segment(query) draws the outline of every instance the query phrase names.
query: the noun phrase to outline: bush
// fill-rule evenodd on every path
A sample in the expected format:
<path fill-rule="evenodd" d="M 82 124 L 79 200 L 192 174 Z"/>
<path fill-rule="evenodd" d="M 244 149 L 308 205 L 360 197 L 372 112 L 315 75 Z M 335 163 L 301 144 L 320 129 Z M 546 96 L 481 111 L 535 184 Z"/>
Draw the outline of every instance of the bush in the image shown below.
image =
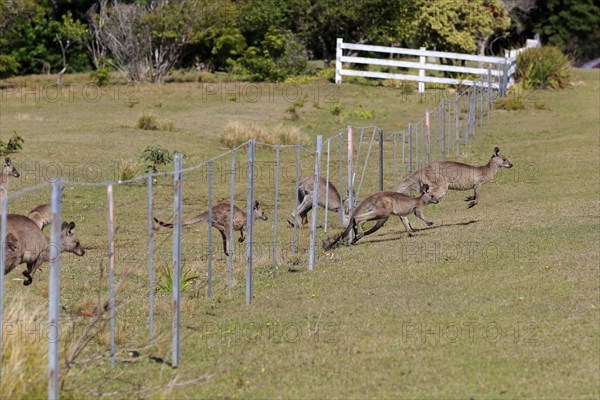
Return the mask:
<path fill-rule="evenodd" d="M 521 82 L 524 89 L 543 89 L 547 88 L 558 89 L 562 89 L 570 85 L 571 79 L 568 59 L 557 47 L 551 46 L 547 46 L 540 48 L 533 48 L 524 51 L 517 56 L 516 79 Z"/>
<path fill-rule="evenodd" d="M 157 130 L 160 128 L 159 127 L 156 115 L 155 115 L 151 113 L 144 113 L 139 117 L 137 126 L 139 129 L 148 130 Z"/>
<path fill-rule="evenodd" d="M 91 78 L 96 85 L 101 86 L 105 86 L 109 84 L 110 80 L 110 73 L 111 71 L 109 67 L 101 67 L 94 71 L 90 74 Z"/>
<path fill-rule="evenodd" d="M 13 136 L 9 139 L 8 143 L 4 143 L 1 139 L 0 142 L 0 156 L 5 156 L 10 154 L 15 153 L 22 149 L 22 144 L 24 143 L 24 139 L 14 131 Z"/>

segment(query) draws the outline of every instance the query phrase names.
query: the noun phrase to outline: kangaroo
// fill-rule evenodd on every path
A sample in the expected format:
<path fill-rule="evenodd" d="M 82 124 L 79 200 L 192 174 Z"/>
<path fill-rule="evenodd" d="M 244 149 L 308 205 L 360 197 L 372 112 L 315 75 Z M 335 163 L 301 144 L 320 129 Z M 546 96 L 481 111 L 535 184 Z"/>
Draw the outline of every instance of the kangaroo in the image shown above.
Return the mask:
<path fill-rule="evenodd" d="M 42 231 L 46 226 L 50 224 L 51 220 L 51 205 L 49 202 L 48 204 L 44 204 L 36 206 L 29 212 L 28 217 L 33 220 Z M 64 199 L 64 185 L 62 188 L 62 199 Z"/>
<path fill-rule="evenodd" d="M 297 194 L 299 203 L 297 208 L 291 213 L 292 221 L 288 220 L 288 223 L 294 227 L 294 221 L 298 216 L 302 217 L 299 226 L 308 224 L 308 213 L 312 208 L 313 194 L 315 178 L 313 175 L 302 179 L 298 187 Z M 338 212 L 341 205 L 344 207 L 343 225 L 346 226 L 349 220 L 349 210 L 348 197 L 342 202 L 341 197 L 338 190 L 331 182 L 327 182 L 325 178 L 321 176 L 319 183 L 319 187 L 318 206 L 325 208 L 326 202 L 326 189 L 328 185 L 327 198 L 328 196 L 327 207 L 329 211 Z"/>
<path fill-rule="evenodd" d="M 323 246 L 326 251 L 341 240 L 347 237 L 352 229 L 355 237 L 352 244 L 364 236 L 374 233 L 383 226 L 390 216 L 395 215 L 400 216 L 403 224 L 411 236 L 415 232 L 410 225 L 406 216 L 413 213 L 430 227 L 434 223 L 427 220 L 422 213 L 423 208 L 430 203 L 437 204 L 438 200 L 429 190 L 428 185 L 424 184 L 422 190 L 420 197 L 412 197 L 403 193 L 393 192 L 378 192 L 369 196 L 357 206 L 353 212 L 348 225 L 344 231 L 336 236 L 323 241 Z M 359 233 L 358 227 L 368 221 L 378 221 L 375 225 L 365 232 Z"/>
<path fill-rule="evenodd" d="M 20 174 L 16 168 L 12 163 L 11 159 L 7 156 L 3 164 L 2 172 L 0 176 L 0 198 L 8 196 L 7 186 L 8 180 L 8 176 L 12 176 L 17 178 L 20 177 Z"/>
<path fill-rule="evenodd" d="M 399 185 L 395 191 L 405 193 L 409 192 L 410 188 L 416 184 L 426 184 L 430 186 L 432 191 L 438 199 L 443 198 L 449 189 L 456 190 L 467 190 L 474 189 L 474 196 L 469 196 L 464 200 L 470 202 L 467 208 L 471 208 L 479 203 L 479 194 L 481 185 L 493 179 L 499 168 L 512 168 L 513 164 L 505 157 L 501 155 L 498 147 L 494 147 L 494 152 L 489 162 L 485 165 L 479 167 L 452 161 L 435 162 L 414 172 Z"/>
<path fill-rule="evenodd" d="M 23 215 L 9 214 L 7 218 L 6 254 L 5 275 L 11 271 L 18 265 L 22 263 L 27 264 L 27 270 L 22 273 L 27 278 L 22 284 L 26 286 L 31 284 L 33 279 L 33 275 L 42 263 L 50 260 L 50 244 L 49 240 L 32 220 Z M 85 255 L 85 251 L 81 245 L 79 239 L 72 234 L 75 227 L 75 222 L 63 222 L 61 229 L 60 248 L 61 252 L 69 252 L 81 256 Z"/>
<path fill-rule="evenodd" d="M 230 204 L 225 202 L 215 205 L 212 209 L 212 226 L 218 229 L 223 239 L 223 247 L 225 255 L 229 256 L 230 252 L 229 241 L 230 217 Z M 245 240 L 245 236 L 247 219 L 247 214 L 236 206 L 234 206 L 233 223 L 233 230 L 240 231 L 240 236 L 237 240 L 241 243 Z M 204 221 L 208 221 L 208 210 L 198 215 L 182 222 L 182 227 Z M 269 218 L 260 207 L 256 200 L 253 209 L 253 216 L 254 220 L 260 219 L 265 221 Z M 155 222 L 164 227 L 173 228 L 174 224 L 164 222 L 154 218 Z"/>

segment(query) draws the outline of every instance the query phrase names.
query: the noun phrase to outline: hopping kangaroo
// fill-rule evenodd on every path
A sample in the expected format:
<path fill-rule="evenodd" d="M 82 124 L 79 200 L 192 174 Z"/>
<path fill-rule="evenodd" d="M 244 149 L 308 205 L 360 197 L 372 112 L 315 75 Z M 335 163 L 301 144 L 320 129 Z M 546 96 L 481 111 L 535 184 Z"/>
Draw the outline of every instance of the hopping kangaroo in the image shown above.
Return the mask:
<path fill-rule="evenodd" d="M 49 202 L 48 204 L 44 204 L 36 206 L 29 212 L 28 217 L 36 223 L 41 230 L 51 223 L 51 205 Z M 64 185 L 62 188 L 62 199 L 64 199 Z"/>
<path fill-rule="evenodd" d="M 475 206 L 478 202 L 481 185 L 493 179 L 499 168 L 512 168 L 513 164 L 505 157 L 501 155 L 498 147 L 495 147 L 494 152 L 489 162 L 485 165 L 479 167 L 457 162 L 451 161 L 436 162 L 414 172 L 399 185 L 396 191 L 403 193 L 408 193 L 411 187 L 417 184 L 428 184 L 437 199 L 441 199 L 446 194 L 449 189 L 462 191 L 467 190 L 474 189 L 474 195 L 466 197 L 465 201 L 470 201 L 468 208 Z"/>
<path fill-rule="evenodd" d="M 226 255 L 230 254 L 229 240 L 230 218 L 230 203 L 220 203 L 212 208 L 212 226 L 218 229 L 221 234 L 223 241 L 223 248 Z M 244 241 L 245 237 L 247 218 L 247 214 L 236 206 L 234 206 L 233 223 L 233 231 L 240 231 L 240 236 L 238 240 L 240 243 Z M 206 211 L 188 220 L 182 222 L 182 227 L 204 221 L 208 221 L 208 211 Z M 269 218 L 260 207 L 258 201 L 256 201 L 253 210 L 253 216 L 254 220 L 260 219 L 265 221 Z M 164 227 L 173 228 L 173 224 L 164 222 L 154 218 L 155 222 Z"/>
<path fill-rule="evenodd" d="M 27 264 L 27 270 L 22 273 L 27 278 L 23 283 L 26 287 L 32 283 L 33 275 L 42 263 L 50 260 L 50 244 L 49 240 L 32 220 L 23 215 L 9 214 L 7 218 L 6 254 L 5 275 L 15 268 L 19 264 L 23 263 Z M 83 256 L 86 252 L 82 247 L 78 238 L 72 234 L 75 226 L 74 222 L 63 222 L 61 230 L 60 247 L 60 251 L 73 253 L 79 256 Z"/>
<path fill-rule="evenodd" d="M 319 187 L 318 206 L 325 208 L 326 204 L 326 189 L 328 185 L 327 202 L 327 209 L 334 212 L 339 212 L 340 205 L 344 207 L 343 225 L 346 226 L 349 219 L 348 210 L 349 212 L 348 201 L 348 196 L 343 202 L 338 190 L 331 182 L 327 182 L 325 178 L 321 176 L 319 183 Z M 297 192 L 299 205 L 297 209 L 291 214 L 292 220 L 287 222 L 293 227 L 294 221 L 299 215 L 301 219 L 299 226 L 309 223 L 307 216 L 312 207 L 313 195 L 315 176 L 303 178 L 298 187 Z"/>
<path fill-rule="evenodd" d="M 323 242 L 323 246 L 326 251 L 341 240 L 347 237 L 351 230 L 353 230 L 355 237 L 352 243 L 354 243 L 364 236 L 374 233 L 383 226 L 390 216 L 395 215 L 400 216 L 402 222 L 409 234 L 415 232 L 410 225 L 406 216 L 413 213 L 430 227 L 434 223 L 427 220 L 422 213 L 423 208 L 430 203 L 437 204 L 438 200 L 429 190 L 428 185 L 424 184 L 420 197 L 414 197 L 398 192 L 378 192 L 368 197 L 358 205 L 352 214 L 350 222 L 344 231 L 337 236 L 327 239 Z M 368 221 L 377 221 L 377 223 L 370 229 L 362 233 L 358 232 L 359 224 L 362 231 L 362 224 Z"/>
<path fill-rule="evenodd" d="M 0 176 L 0 198 L 5 197 L 8 195 L 7 189 L 8 177 L 11 176 L 18 178 L 20 174 L 12 163 L 10 158 L 6 157 L 3 164 L 2 173 Z"/>

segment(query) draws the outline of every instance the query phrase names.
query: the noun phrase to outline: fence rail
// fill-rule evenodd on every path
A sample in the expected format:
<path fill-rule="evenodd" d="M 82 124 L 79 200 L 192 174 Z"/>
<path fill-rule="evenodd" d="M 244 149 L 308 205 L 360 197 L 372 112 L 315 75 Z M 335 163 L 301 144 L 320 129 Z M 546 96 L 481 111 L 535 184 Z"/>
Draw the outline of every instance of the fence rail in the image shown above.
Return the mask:
<path fill-rule="evenodd" d="M 494 79 L 483 83 L 486 87 L 490 85 L 493 89 L 505 91 L 514 83 L 514 78 L 516 62 L 516 55 L 526 48 L 507 51 L 504 57 L 481 56 L 468 54 L 446 52 L 427 50 L 422 46 L 419 50 L 415 49 L 346 43 L 342 39 L 338 38 L 336 52 L 336 71 L 335 80 L 336 84 L 340 84 L 343 76 L 354 76 L 374 78 L 413 81 L 419 82 L 419 92 L 424 92 L 424 83 L 431 83 L 457 85 L 472 85 L 481 77 L 490 75 Z M 344 63 L 413 69 L 418 71 L 418 75 L 410 74 L 360 70 L 344 68 Z M 348 55 L 344 55 L 344 50 L 353 50 L 359 52 L 366 52 L 385 53 L 391 57 L 395 55 L 420 57 L 418 62 L 371 57 Z M 487 68 L 447 65 L 436 63 L 426 62 L 426 58 L 457 60 L 462 62 L 467 61 L 477 62 L 481 64 L 488 64 Z M 473 79 L 461 79 L 444 77 L 426 76 L 425 71 L 448 72 L 475 75 Z M 538 42 L 533 41 L 527 46 L 538 46 Z"/>

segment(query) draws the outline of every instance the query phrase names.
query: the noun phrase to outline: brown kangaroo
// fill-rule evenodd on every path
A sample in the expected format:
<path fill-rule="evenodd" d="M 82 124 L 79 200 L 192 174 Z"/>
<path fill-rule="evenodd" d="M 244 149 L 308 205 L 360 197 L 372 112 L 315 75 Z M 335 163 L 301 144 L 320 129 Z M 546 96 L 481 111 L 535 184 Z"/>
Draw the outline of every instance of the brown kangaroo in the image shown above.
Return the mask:
<path fill-rule="evenodd" d="M 287 222 L 293 227 L 294 221 L 298 216 L 302 217 L 299 226 L 304 225 L 308 223 L 307 213 L 312 210 L 313 192 L 315 179 L 314 176 L 303 178 L 298 187 L 297 193 L 299 205 L 297 209 L 291 214 L 292 220 Z M 327 193 L 328 200 L 327 205 L 328 210 L 335 212 L 339 211 L 340 205 L 343 205 L 344 209 L 343 223 L 345 227 L 349 220 L 348 196 L 342 203 L 341 197 L 337 188 L 332 183 L 327 181 L 324 177 L 320 177 L 318 203 L 320 207 L 325 208 L 326 202 L 326 188 L 329 187 Z"/>
<path fill-rule="evenodd" d="M 42 263 L 50 260 L 50 244 L 49 240 L 32 220 L 23 215 L 9 214 L 7 218 L 6 253 L 5 275 L 15 268 L 18 264 L 27 263 L 27 270 L 22 273 L 27 278 L 23 283 L 26 287 L 32 283 L 33 275 Z M 60 251 L 73 253 L 79 256 L 83 256 L 86 252 L 81 245 L 79 239 L 73 235 L 73 230 L 75 226 L 74 222 L 63 222 L 61 229 L 60 247 Z"/>
<path fill-rule="evenodd" d="M 494 152 L 489 162 L 485 165 L 479 167 L 452 161 L 435 162 L 414 172 L 399 185 L 396 190 L 398 192 L 409 193 L 411 187 L 417 184 L 428 184 L 437 199 L 443 198 L 449 189 L 456 190 L 467 190 L 474 189 L 474 195 L 466 197 L 465 201 L 470 201 L 468 208 L 475 206 L 478 202 L 481 185 L 493 179 L 499 168 L 512 168 L 513 164 L 505 157 L 501 155 L 498 147 L 494 147 Z"/>
<path fill-rule="evenodd" d="M 6 157 L 3 164 L 2 172 L 0 176 L 0 198 L 6 197 L 8 193 L 7 190 L 8 176 L 12 176 L 17 178 L 20 177 L 20 174 L 12 163 L 10 158 Z"/>
<path fill-rule="evenodd" d="M 226 255 L 230 254 L 229 240 L 230 218 L 230 204 L 225 202 L 215 205 L 212 209 L 212 226 L 218 229 L 221 234 L 223 241 L 223 248 Z M 234 206 L 233 223 L 233 231 L 240 231 L 240 236 L 238 240 L 240 243 L 244 241 L 245 237 L 247 218 L 247 214 L 236 206 Z M 204 221 L 208 221 L 208 211 L 206 211 L 188 220 L 182 222 L 182 227 Z M 253 216 L 254 220 L 260 219 L 265 221 L 269 218 L 260 207 L 258 201 L 254 201 Z M 164 222 L 154 218 L 155 222 L 164 227 L 173 228 L 174 224 Z"/>
<path fill-rule="evenodd" d="M 51 203 L 39 205 L 35 207 L 29 212 L 28 217 L 34 221 L 42 231 L 47 225 L 49 225 L 51 221 Z M 62 197 L 64 200 L 64 185 L 62 188 Z"/>
<path fill-rule="evenodd" d="M 414 231 L 410 225 L 406 216 L 413 213 L 430 227 L 434 223 L 427 220 L 422 213 L 423 208 L 430 203 L 437 204 L 439 200 L 429 191 L 429 187 L 425 184 L 422 192 L 419 197 L 412 197 L 403 193 L 393 192 L 378 192 L 369 196 L 357 206 L 353 212 L 348 225 L 344 231 L 336 236 L 334 236 L 323 241 L 323 246 L 326 251 L 341 240 L 347 237 L 352 229 L 354 233 L 354 238 L 352 244 L 364 236 L 374 233 L 383 226 L 390 216 L 395 215 L 400 216 L 402 223 L 411 236 Z M 368 221 L 377 221 L 377 223 L 370 229 L 362 233 L 358 232 L 359 224 L 362 231 L 362 224 Z"/>

